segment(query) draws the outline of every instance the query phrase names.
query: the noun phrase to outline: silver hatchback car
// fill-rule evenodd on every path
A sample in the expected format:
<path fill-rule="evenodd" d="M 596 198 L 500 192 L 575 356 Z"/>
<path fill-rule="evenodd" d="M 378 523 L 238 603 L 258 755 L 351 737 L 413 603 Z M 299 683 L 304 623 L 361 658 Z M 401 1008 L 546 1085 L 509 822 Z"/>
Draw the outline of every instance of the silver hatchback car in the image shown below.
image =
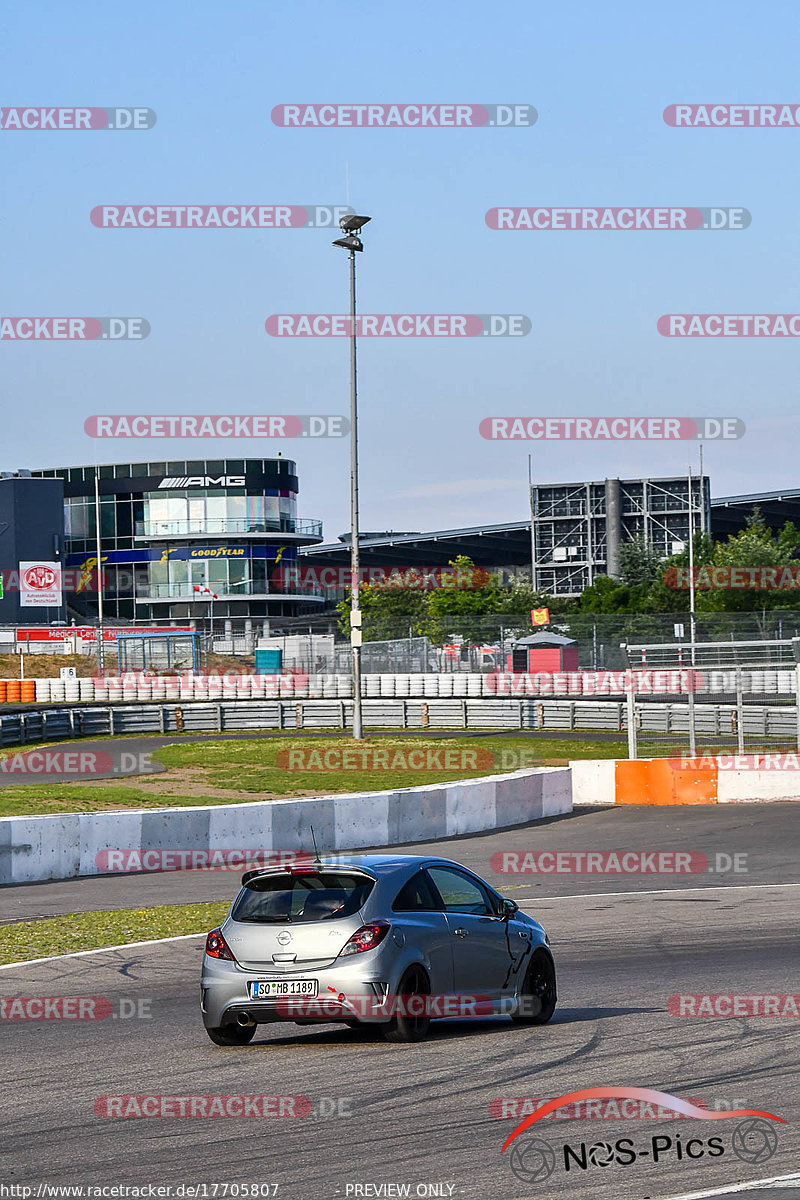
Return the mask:
<path fill-rule="evenodd" d="M 201 1010 L 206 1031 L 213 1042 L 224 1047 L 249 1043 L 259 1024 L 292 1021 L 302 1025 L 341 1022 L 351 1026 L 377 1024 L 388 1041 L 419 1042 L 435 1017 L 506 1014 L 519 1023 L 544 1024 L 552 1017 L 556 1004 L 556 976 L 549 940 L 542 926 L 472 872 L 452 861 L 440 858 L 385 854 L 309 860 L 244 873 L 241 889 L 222 925 L 207 935 L 201 982 Z"/>

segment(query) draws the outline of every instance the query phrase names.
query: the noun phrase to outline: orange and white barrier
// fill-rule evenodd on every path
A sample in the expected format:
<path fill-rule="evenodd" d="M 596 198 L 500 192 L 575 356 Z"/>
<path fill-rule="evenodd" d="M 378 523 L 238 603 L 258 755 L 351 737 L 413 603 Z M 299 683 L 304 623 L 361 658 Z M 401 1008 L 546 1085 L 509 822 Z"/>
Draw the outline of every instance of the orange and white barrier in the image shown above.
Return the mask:
<path fill-rule="evenodd" d="M 733 753 L 714 756 L 683 757 L 627 760 L 578 760 L 570 762 L 574 804 L 673 806 L 752 802 L 772 802 L 800 800 L 800 752 L 768 752 L 740 755 Z"/>

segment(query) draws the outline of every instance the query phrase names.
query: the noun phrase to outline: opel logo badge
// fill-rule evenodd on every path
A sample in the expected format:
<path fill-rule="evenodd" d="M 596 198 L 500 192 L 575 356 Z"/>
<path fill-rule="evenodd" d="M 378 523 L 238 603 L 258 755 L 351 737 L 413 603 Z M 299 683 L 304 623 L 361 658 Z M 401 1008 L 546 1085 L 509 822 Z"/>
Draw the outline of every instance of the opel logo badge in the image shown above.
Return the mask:
<path fill-rule="evenodd" d="M 277 937 L 277 941 L 280 945 L 285 946 L 291 942 L 292 938 L 292 934 L 288 931 L 282 931 Z"/>

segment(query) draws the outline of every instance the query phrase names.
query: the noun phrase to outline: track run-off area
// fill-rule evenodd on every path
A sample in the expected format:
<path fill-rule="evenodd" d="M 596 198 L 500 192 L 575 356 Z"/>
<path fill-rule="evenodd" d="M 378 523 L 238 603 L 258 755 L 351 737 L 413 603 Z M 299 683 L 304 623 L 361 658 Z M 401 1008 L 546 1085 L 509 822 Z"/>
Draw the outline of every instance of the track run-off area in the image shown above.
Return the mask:
<path fill-rule="evenodd" d="M 741 1193 L 793 1199 L 800 1195 L 800 1015 L 699 1015 L 703 1005 L 669 998 L 707 996 L 782 997 L 800 991 L 798 917 L 800 913 L 799 804 L 744 804 L 728 806 L 576 809 L 572 814 L 489 834 L 396 849 L 452 857 L 478 873 L 546 925 L 558 968 L 559 1005 L 549 1026 L 514 1026 L 507 1018 L 440 1020 L 420 1044 L 390 1045 L 373 1033 L 339 1026 L 262 1025 L 250 1046 L 222 1050 L 207 1040 L 198 1011 L 202 936 L 75 955 L 0 969 L 0 997 L 101 997 L 103 1018 L 93 1020 L 2 1020 L 0 1176 L 20 1186 L 61 1185 L 169 1186 L 207 1184 L 206 1197 L 247 1195 L 231 1185 L 265 1185 L 282 1200 L 325 1200 L 341 1196 L 570 1197 L 609 1200 Z M 0 922 L 78 912 L 233 899 L 240 879 L 234 872 L 183 872 L 82 879 L 0 889 Z M 717 1109 L 734 1107 L 775 1113 L 787 1123 L 767 1122 L 776 1136 L 769 1155 L 745 1129 L 733 1148 L 734 1130 L 744 1119 L 697 1120 L 640 1106 L 575 1111 L 539 1121 L 500 1154 L 506 1138 L 539 1101 L 602 1086 L 652 1089 Z M 651 873 L 501 872 L 502 856 L 587 851 L 685 852 L 709 869 L 679 876 Z M 304 1098 L 283 1102 L 283 1117 L 107 1116 L 95 1111 L 99 1097 L 266 1096 Z M 531 1180 L 524 1171 L 548 1155 L 530 1141 L 548 1145 L 554 1166 L 548 1177 Z"/>

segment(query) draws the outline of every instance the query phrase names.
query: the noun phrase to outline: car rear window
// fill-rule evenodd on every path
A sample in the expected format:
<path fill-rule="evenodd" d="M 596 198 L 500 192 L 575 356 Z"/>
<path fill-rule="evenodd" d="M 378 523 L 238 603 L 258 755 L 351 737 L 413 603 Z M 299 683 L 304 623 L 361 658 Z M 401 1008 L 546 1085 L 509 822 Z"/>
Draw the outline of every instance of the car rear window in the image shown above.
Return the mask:
<path fill-rule="evenodd" d="M 234 921 L 258 923 L 307 923 L 349 917 L 357 913 L 366 901 L 374 885 L 374 880 L 363 876 L 339 871 L 289 873 L 257 877 L 247 883 L 234 904 L 231 916 Z"/>

